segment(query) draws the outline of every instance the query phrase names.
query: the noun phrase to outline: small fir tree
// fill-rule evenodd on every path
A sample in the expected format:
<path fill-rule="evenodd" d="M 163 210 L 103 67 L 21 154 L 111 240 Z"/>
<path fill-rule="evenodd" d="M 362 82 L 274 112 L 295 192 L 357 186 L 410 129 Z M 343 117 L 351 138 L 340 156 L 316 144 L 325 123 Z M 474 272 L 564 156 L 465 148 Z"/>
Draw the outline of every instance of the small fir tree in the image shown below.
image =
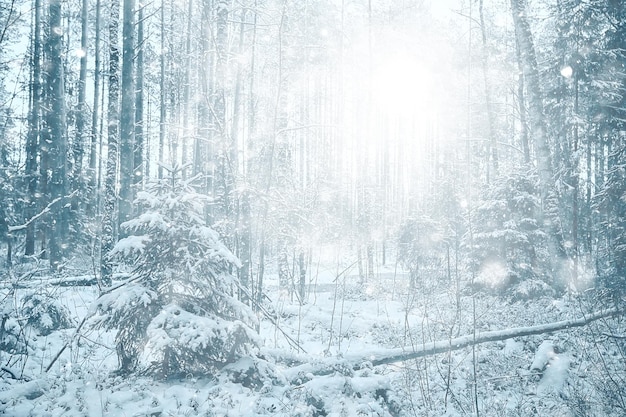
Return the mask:
<path fill-rule="evenodd" d="M 152 184 L 147 191 L 138 193 L 136 202 L 142 209 L 140 215 L 120 225 L 128 235 L 116 244 L 110 255 L 132 268 L 132 276 L 126 284 L 101 297 L 98 304 L 100 314 L 98 323 L 108 329 L 117 329 L 116 344 L 121 373 L 140 372 L 163 378 L 175 375 L 212 375 L 223 366 L 253 352 L 255 345 L 255 334 L 250 325 L 254 324 L 255 318 L 250 308 L 233 297 L 238 281 L 229 271 L 240 262 L 219 239 L 218 233 L 205 224 L 203 212 L 207 198 L 193 191 L 193 179 L 184 181 L 175 179 L 180 170 L 172 170 L 171 178 Z"/>
<path fill-rule="evenodd" d="M 444 250 L 444 237 L 443 228 L 438 222 L 426 215 L 420 215 L 418 216 L 409 218 L 404 221 L 400 228 L 397 239 L 398 251 L 398 259 L 401 263 L 409 272 L 409 284 L 411 288 L 415 288 L 420 282 L 421 278 L 433 276 L 435 271 L 441 268 L 441 261 Z"/>
<path fill-rule="evenodd" d="M 538 288 L 548 290 L 545 284 L 553 279 L 549 272 L 548 238 L 538 221 L 540 209 L 538 182 L 536 175 L 512 174 L 493 183 L 476 209 L 473 218 L 473 240 L 469 242 L 469 235 L 465 237 L 466 245 L 470 246 L 472 267 L 476 274 L 477 284 L 495 289 L 506 289 L 524 282 L 534 281 L 539 284 Z"/>

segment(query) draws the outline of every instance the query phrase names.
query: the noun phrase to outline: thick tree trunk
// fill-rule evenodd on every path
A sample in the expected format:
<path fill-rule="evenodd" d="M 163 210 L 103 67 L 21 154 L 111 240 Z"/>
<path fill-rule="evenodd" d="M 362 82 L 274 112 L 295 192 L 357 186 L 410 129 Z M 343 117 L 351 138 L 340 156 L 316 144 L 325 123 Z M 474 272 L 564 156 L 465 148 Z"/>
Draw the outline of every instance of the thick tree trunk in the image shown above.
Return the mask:
<path fill-rule="evenodd" d="M 49 188 L 51 199 L 62 197 L 66 195 L 68 186 L 67 173 L 67 142 L 64 76 L 62 54 L 62 43 L 61 0 L 51 0 L 49 6 L 49 31 L 47 56 L 48 60 L 48 69 L 46 82 L 48 101 L 50 109 L 47 113 L 47 126 L 50 137 L 48 146 L 51 172 Z M 66 206 L 55 207 L 49 238 L 50 256 L 50 266 L 55 269 L 59 267 L 62 262 L 65 250 L 65 243 L 68 233 L 69 221 Z"/>
<path fill-rule="evenodd" d="M 548 243 L 551 257 L 563 258 L 565 253 L 563 242 L 563 234 L 559 217 L 557 196 L 554 184 L 553 171 L 545 117 L 540 79 L 532 35 L 526 15 L 526 0 L 511 0 L 511 6 L 516 35 L 520 53 L 519 57 L 527 92 L 530 136 L 534 144 L 542 206 L 541 205 L 540 222 L 546 225 L 549 236 Z"/>
<path fill-rule="evenodd" d="M 104 208 L 104 215 L 102 223 L 101 268 L 101 280 L 103 285 L 107 286 L 111 285 L 112 265 L 109 254 L 115 243 L 116 200 L 117 166 L 119 131 L 119 52 L 118 40 L 119 20 L 119 0 L 111 0 L 111 12 L 109 26 L 109 73 L 108 106 L 108 152 L 106 168 Z"/>
<path fill-rule="evenodd" d="M 526 16 L 525 0 L 511 0 L 512 13 L 516 36 L 520 53 L 519 57 L 527 93 L 530 130 L 530 135 L 534 143 L 539 176 L 541 197 L 544 208 L 550 196 L 553 192 L 553 173 L 544 112 L 543 99 L 535 50 L 531 31 Z"/>

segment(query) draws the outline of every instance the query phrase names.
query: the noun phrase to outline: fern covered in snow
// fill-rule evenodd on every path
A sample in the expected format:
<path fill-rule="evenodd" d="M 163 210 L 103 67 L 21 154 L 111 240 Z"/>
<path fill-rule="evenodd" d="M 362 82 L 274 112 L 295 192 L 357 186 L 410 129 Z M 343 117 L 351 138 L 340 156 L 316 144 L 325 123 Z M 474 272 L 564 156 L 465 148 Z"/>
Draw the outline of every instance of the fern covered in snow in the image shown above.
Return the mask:
<path fill-rule="evenodd" d="M 98 302 L 99 314 L 95 323 L 107 329 L 117 329 L 116 343 L 121 373 L 140 372 L 163 378 L 179 374 L 212 374 L 226 364 L 252 353 L 255 345 L 255 334 L 250 326 L 256 321 L 250 308 L 233 297 L 238 280 L 231 272 L 240 262 L 224 245 L 215 231 L 205 224 L 203 212 L 207 198 L 195 192 L 190 181 L 168 179 L 152 185 L 146 191 L 138 193 L 136 204 L 141 208 L 141 215 L 120 225 L 127 235 L 116 244 L 110 255 L 132 268 L 132 277 L 127 284 L 101 297 Z"/>

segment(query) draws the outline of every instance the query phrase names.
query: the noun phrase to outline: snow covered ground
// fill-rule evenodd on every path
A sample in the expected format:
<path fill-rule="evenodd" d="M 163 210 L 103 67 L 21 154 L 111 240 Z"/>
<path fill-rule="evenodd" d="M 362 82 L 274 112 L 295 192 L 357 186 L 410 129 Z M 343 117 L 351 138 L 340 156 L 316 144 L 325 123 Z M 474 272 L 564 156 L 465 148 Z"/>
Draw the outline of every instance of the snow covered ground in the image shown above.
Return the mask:
<path fill-rule="evenodd" d="M 11 416 L 424 416 L 451 416 L 474 415 L 477 403 L 480 415 L 497 416 L 545 415 L 556 416 L 593 415 L 619 415 L 620 394 L 606 380 L 622 381 L 625 364 L 616 340 L 601 335 L 619 333 L 613 321 L 600 322 L 582 329 L 497 341 L 408 361 L 379 366 L 371 366 L 377 354 L 393 348 L 407 352 L 478 331 L 490 331 L 548 323 L 581 316 L 585 308 L 579 299 L 539 299 L 511 301 L 500 297 L 464 290 L 458 295 L 454 281 L 420 282 L 410 291 L 406 274 L 394 265 L 379 268 L 377 275 L 362 283 L 348 261 L 311 267 L 305 303 L 300 303 L 296 296 L 279 288 L 276 273 L 265 282 L 269 300 L 267 306 L 276 324 L 261 316 L 260 336 L 263 343 L 257 358 L 245 358 L 211 378 L 184 377 L 160 382 L 140 376 L 124 378 L 115 374 L 117 363 L 112 334 L 84 325 L 78 337 L 74 337 L 76 327 L 87 314 L 98 294 L 95 286 L 65 287 L 46 285 L 47 293 L 69 309 L 73 318 L 72 328 L 55 331 L 44 337 L 31 328 L 26 339 L 30 342 L 23 352 L 0 352 L 0 360 L 4 370 L 0 382 L 0 413 Z M 48 372 L 44 371 L 67 342 L 68 346 Z M 616 408 L 606 409 L 608 395 L 615 395 Z"/>

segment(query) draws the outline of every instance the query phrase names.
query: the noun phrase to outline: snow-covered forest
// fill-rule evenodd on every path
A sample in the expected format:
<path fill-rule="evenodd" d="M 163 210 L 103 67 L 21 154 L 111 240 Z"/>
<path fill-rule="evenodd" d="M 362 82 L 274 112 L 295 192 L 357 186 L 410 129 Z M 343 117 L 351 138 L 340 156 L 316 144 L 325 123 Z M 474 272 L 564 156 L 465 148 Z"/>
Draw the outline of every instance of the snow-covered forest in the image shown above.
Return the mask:
<path fill-rule="evenodd" d="M 626 2 L 613 0 L 0 0 L 0 414 L 10 416 L 312 416 L 450 416 L 626 416 Z"/>

